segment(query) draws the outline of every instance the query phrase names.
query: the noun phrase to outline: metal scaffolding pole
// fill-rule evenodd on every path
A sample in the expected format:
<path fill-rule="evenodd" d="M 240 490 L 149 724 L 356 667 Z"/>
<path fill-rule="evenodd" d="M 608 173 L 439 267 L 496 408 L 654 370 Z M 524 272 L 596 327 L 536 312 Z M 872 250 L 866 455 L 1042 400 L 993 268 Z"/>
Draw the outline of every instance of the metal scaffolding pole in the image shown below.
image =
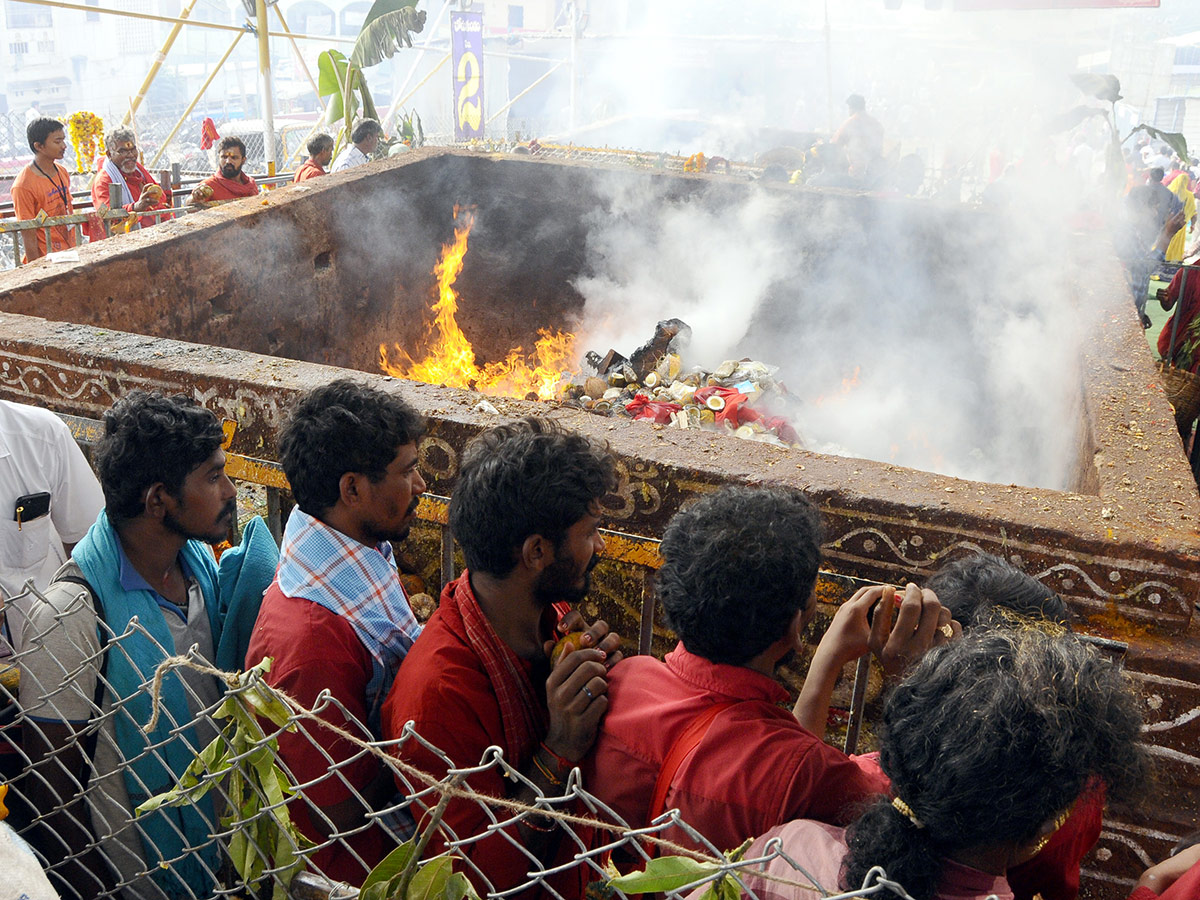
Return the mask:
<path fill-rule="evenodd" d="M 276 164 L 272 82 L 266 0 L 256 0 L 256 12 L 260 93 L 260 104 L 263 116 L 264 159 L 268 176 L 274 176 Z"/>
<path fill-rule="evenodd" d="M 157 164 L 170 143 L 189 116 L 238 44 L 245 31 L 238 31 L 230 45 L 212 70 L 203 84 L 169 134 L 159 147 L 149 166 L 150 169 Z"/>
<path fill-rule="evenodd" d="M 148 90 L 166 59 L 167 54 L 173 45 L 183 27 L 183 22 L 177 22 L 172 27 L 163 45 L 154 58 L 148 73 L 137 93 L 130 103 L 130 109 L 123 119 L 122 124 L 127 125 L 131 124 Z M 180 13 L 179 19 L 187 20 L 197 1 L 197 0 L 189 0 L 188 4 Z"/>
<path fill-rule="evenodd" d="M 74 3 L 63 0 L 12 0 L 16 2 L 73 10 L 91 14 L 105 14 L 166 23 L 233 32 L 244 32 L 247 26 L 235 26 L 203 21 L 88 5 L 83 3 Z M 355 43 L 355 38 L 303 34 L 299 33 L 267 32 L 272 37 L 290 37 L 300 40 L 310 40 L 325 43 Z"/>

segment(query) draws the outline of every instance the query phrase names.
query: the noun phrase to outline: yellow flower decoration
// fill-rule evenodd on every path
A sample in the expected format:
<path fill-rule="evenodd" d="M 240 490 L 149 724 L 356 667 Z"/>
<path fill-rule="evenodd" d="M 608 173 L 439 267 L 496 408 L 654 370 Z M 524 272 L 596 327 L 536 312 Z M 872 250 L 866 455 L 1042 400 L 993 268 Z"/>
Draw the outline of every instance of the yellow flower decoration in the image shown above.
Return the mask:
<path fill-rule="evenodd" d="M 77 171 L 82 174 L 88 173 L 97 154 L 105 152 L 104 139 L 104 125 L 99 116 L 87 111 L 77 111 L 68 118 L 68 135 L 75 153 Z"/>
<path fill-rule="evenodd" d="M 701 151 L 687 158 L 684 164 L 684 172 L 703 172 L 707 170 L 707 162 L 705 156 Z"/>

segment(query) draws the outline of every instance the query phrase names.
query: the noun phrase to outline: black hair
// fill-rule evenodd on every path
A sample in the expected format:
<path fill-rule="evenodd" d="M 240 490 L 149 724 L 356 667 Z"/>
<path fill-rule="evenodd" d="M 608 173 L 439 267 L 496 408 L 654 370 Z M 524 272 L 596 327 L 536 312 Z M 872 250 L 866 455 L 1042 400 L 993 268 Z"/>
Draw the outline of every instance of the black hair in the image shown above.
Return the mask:
<path fill-rule="evenodd" d="M 425 420 L 415 409 L 398 396 L 346 379 L 340 379 L 309 392 L 300 398 L 279 433 L 279 457 L 298 506 L 311 516 L 318 517 L 340 499 L 340 480 L 346 472 L 363 473 L 374 483 L 382 480 L 401 446 L 415 442 L 425 431 Z"/>
<path fill-rule="evenodd" d="M 246 148 L 244 142 L 239 138 L 235 136 L 228 136 L 221 139 L 217 146 L 218 155 L 222 152 L 237 147 L 244 158 L 246 155 Z"/>
<path fill-rule="evenodd" d="M 104 434 L 95 451 L 96 468 L 103 491 L 109 520 L 115 527 L 143 514 L 147 489 L 161 482 L 171 496 L 179 498 L 185 478 L 213 455 L 223 442 L 223 432 L 217 416 L 192 399 L 182 395 L 167 397 L 160 393 L 134 390 L 120 400 L 103 416 Z"/>
<path fill-rule="evenodd" d="M 318 133 L 312 137 L 307 141 L 306 148 L 310 157 L 314 157 L 327 149 L 332 148 L 334 144 L 333 136 L 323 133 Z"/>
<path fill-rule="evenodd" d="M 861 95 L 856 93 L 849 95 L 846 101 L 848 108 L 854 111 L 865 111 L 865 98 Z"/>
<path fill-rule="evenodd" d="M 382 134 L 382 128 L 379 122 L 374 119 L 368 118 L 360 121 L 354 127 L 351 136 L 351 141 L 356 144 L 365 140 L 374 134 Z"/>
<path fill-rule="evenodd" d="M 999 610 L 1008 610 L 1028 619 L 1051 621 L 1064 626 L 1069 624 L 1071 616 L 1064 602 L 1053 590 L 1000 557 L 980 552 L 947 564 L 928 580 L 925 586 L 936 594 L 939 600 L 965 629 L 1005 621 Z"/>
<path fill-rule="evenodd" d="M 908 805 L 919 826 L 884 798 L 875 801 L 845 832 L 849 849 L 842 868 L 842 885 L 857 888 L 873 866 L 881 866 L 917 900 L 931 900 L 940 878 L 942 859 L 955 851 L 1010 842 L 1030 844 L 1045 824 L 1071 807 L 1093 778 L 1103 779 L 1110 797 L 1130 798 L 1147 782 L 1151 759 L 1141 740 L 1141 708 L 1128 679 L 1117 666 L 1071 636 L 1056 637 L 1029 628 L 1020 630 L 984 629 L 929 652 L 889 698 L 882 719 L 880 763 L 891 781 L 894 796 Z"/>
<path fill-rule="evenodd" d="M 44 144 L 54 132 L 64 130 L 64 124 L 56 119 L 45 117 L 40 117 L 31 121 L 27 127 L 27 138 L 31 151 L 37 152 L 36 144 Z"/>
<path fill-rule="evenodd" d="M 607 445 L 563 428 L 553 420 L 532 417 L 484 431 L 471 441 L 462 455 L 460 476 L 451 496 L 448 515 L 451 531 L 461 547 L 468 568 L 503 578 L 516 566 L 518 548 L 532 535 L 540 535 L 558 546 L 571 526 L 596 509 L 596 505 L 617 483 L 615 461 Z"/>
<path fill-rule="evenodd" d="M 1148 170 L 1148 183 L 1161 182 L 1165 176 L 1164 168 L 1156 166 Z"/>
<path fill-rule="evenodd" d="M 657 574 L 657 597 L 668 623 L 689 652 L 718 663 L 742 665 L 785 635 L 796 614 L 805 607 L 813 591 L 821 556 L 822 526 L 819 512 L 800 490 L 780 485 L 760 488 L 728 486 L 680 511 L 667 526 L 659 549 L 664 561 Z"/>

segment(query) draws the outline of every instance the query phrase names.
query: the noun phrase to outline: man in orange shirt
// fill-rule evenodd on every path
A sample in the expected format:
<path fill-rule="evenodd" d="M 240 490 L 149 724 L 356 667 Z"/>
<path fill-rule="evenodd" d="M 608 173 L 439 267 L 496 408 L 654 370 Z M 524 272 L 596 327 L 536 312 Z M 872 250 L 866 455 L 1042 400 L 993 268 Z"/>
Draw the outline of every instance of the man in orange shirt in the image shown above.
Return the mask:
<path fill-rule="evenodd" d="M 16 216 L 20 220 L 35 219 L 43 210 L 48 217 L 71 215 L 74 211 L 70 191 L 70 174 L 56 162 L 64 157 L 66 148 L 66 137 L 63 123 L 51 118 L 36 118 L 27 126 L 27 138 L 34 155 L 34 161 L 22 170 L 13 183 L 11 190 Z M 50 245 L 47 250 L 47 229 L 37 228 L 23 232 L 25 255 L 23 262 L 29 262 L 52 252 L 74 247 L 76 240 L 73 226 L 59 225 L 49 229 Z"/>
<path fill-rule="evenodd" d="M 105 138 L 106 154 L 102 168 L 94 178 L 91 191 L 93 207 L 99 210 L 102 206 L 113 208 L 111 189 L 113 183 L 124 187 L 123 198 L 126 202 L 120 205 L 128 212 L 142 212 L 171 208 L 170 193 L 163 190 L 150 173 L 139 161 L 135 134 L 129 127 L 117 127 Z M 98 217 L 88 225 L 89 240 L 94 241 L 104 239 L 107 235 L 104 223 Z M 165 217 L 141 216 L 140 227 L 150 227 Z M 115 225 L 121 225 L 120 220 L 116 220 Z"/>
<path fill-rule="evenodd" d="M 334 142 L 331 136 L 320 132 L 308 140 L 307 147 L 309 158 L 297 171 L 294 177 L 294 183 L 298 183 L 327 174 L 327 168 L 333 157 Z"/>
<path fill-rule="evenodd" d="M 199 206 L 208 205 L 216 201 L 224 201 L 253 196 L 260 192 L 253 178 L 241 172 L 246 160 L 245 144 L 238 138 L 229 136 L 222 139 L 218 145 L 220 168 L 217 173 L 207 178 L 193 190 L 188 202 L 188 206 Z"/>

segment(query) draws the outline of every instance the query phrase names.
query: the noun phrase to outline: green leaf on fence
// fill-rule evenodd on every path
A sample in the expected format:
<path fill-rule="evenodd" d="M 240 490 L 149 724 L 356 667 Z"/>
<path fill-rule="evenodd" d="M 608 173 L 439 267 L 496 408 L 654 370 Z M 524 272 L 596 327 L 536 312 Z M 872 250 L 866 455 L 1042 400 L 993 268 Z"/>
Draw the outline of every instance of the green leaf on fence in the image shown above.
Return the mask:
<path fill-rule="evenodd" d="M 256 681 L 243 689 L 239 695 L 243 701 L 253 708 L 256 714 L 269 720 L 279 727 L 287 726 L 289 731 L 296 731 L 296 726 L 293 722 L 289 727 L 290 711 L 286 705 L 272 689 L 261 681 Z"/>
<path fill-rule="evenodd" d="M 364 894 L 371 887 L 376 884 L 381 884 L 388 881 L 402 872 L 410 860 L 415 849 L 415 840 L 411 839 L 401 844 L 376 865 L 368 875 L 361 886 L 360 893 Z"/>
<path fill-rule="evenodd" d="M 655 893 L 672 891 L 720 872 L 720 864 L 713 862 L 700 861 L 687 857 L 669 856 L 648 860 L 645 870 L 620 876 L 611 880 L 611 885 L 626 893 Z"/>
<path fill-rule="evenodd" d="M 423 863 L 411 879 L 404 900 L 443 900 L 446 888 L 453 870 L 453 859 L 449 856 L 440 856 Z"/>
<path fill-rule="evenodd" d="M 444 895 L 445 900 L 480 900 L 479 896 L 474 887 L 466 875 L 460 872 L 455 872 L 449 878 L 446 885 Z"/>

